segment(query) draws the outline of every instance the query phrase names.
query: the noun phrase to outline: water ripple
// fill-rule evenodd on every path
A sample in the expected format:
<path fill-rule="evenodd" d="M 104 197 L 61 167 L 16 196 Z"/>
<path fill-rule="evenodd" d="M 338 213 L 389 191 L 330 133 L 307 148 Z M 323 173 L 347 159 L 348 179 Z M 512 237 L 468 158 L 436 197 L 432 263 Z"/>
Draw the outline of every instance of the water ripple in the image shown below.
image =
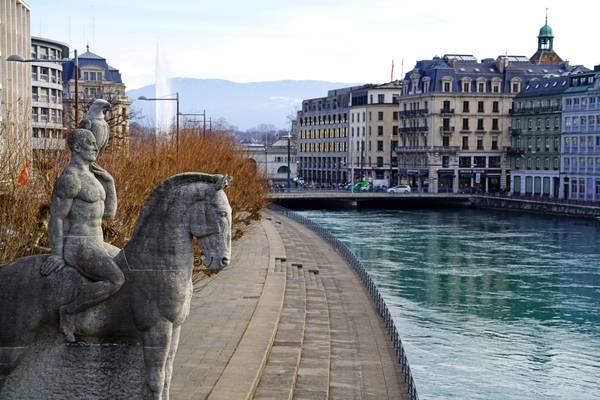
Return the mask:
<path fill-rule="evenodd" d="M 363 260 L 387 301 L 406 348 L 421 399 L 599 399 L 600 395 L 600 227 L 596 222 L 465 210 L 431 211 L 306 211 L 302 213 L 328 228 Z"/>

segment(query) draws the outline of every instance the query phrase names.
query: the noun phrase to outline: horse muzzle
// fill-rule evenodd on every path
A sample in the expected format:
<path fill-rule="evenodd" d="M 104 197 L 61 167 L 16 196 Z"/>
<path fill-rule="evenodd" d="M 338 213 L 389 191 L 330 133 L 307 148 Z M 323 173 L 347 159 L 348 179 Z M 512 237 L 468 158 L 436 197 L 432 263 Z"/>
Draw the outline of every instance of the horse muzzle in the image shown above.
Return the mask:
<path fill-rule="evenodd" d="M 227 257 L 223 257 L 219 259 L 217 258 L 219 257 L 210 256 L 212 257 L 206 257 L 204 260 L 204 267 L 210 270 L 219 270 L 229 265 L 230 261 L 231 260 Z M 208 263 L 205 262 L 208 260 Z"/>

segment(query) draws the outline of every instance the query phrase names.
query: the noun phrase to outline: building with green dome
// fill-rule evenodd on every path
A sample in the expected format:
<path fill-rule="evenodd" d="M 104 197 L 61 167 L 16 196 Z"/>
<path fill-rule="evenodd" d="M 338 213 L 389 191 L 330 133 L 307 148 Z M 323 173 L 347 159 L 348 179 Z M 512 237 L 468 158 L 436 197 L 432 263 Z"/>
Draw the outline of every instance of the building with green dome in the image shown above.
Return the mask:
<path fill-rule="evenodd" d="M 548 24 L 546 15 L 545 25 L 540 29 L 538 36 L 538 47 L 536 52 L 530 59 L 533 64 L 558 64 L 564 62 L 559 55 L 554 51 L 553 46 L 553 42 L 554 38 L 553 34 L 552 29 Z"/>

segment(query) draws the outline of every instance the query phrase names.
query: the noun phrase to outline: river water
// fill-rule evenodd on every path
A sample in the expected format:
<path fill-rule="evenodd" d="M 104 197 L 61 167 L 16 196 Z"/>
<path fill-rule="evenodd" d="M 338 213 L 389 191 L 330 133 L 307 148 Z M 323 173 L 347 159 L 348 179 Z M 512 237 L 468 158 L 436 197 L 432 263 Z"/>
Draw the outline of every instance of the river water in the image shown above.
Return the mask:
<path fill-rule="evenodd" d="M 466 210 L 374 210 L 348 211 L 313 210 L 300 213 L 327 228 L 354 251 L 368 269 L 386 300 L 403 341 L 421 399 L 578 399 L 600 399 L 600 223 L 594 221 Z"/>

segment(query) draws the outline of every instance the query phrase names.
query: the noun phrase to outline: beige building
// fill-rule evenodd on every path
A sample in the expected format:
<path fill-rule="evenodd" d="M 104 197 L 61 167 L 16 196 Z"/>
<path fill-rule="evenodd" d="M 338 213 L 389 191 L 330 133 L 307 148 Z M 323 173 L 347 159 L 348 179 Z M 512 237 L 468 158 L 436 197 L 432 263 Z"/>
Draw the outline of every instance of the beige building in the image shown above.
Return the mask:
<path fill-rule="evenodd" d="M 31 160 L 31 71 L 29 63 L 9 62 L 5 59 L 11 55 L 18 55 L 27 56 L 30 52 L 30 7 L 23 0 L 0 0 L 0 164 L 2 179 L 6 179 L 6 174 L 14 176 L 26 160 Z"/>
<path fill-rule="evenodd" d="M 398 135 L 398 103 L 401 91 L 401 82 L 395 81 L 386 84 L 362 88 L 351 93 L 349 113 L 348 164 L 347 162 L 348 177 L 354 177 L 355 181 L 359 179 L 369 181 L 375 186 L 392 186 L 397 184 L 397 157 L 395 153 Z"/>
<path fill-rule="evenodd" d="M 413 70 L 407 73 L 399 103 L 399 134 L 397 150 L 400 180 L 418 190 L 433 192 L 497 192 L 510 188 L 510 168 L 505 150 L 510 146 L 510 111 L 513 99 L 520 91 L 525 82 L 549 74 L 561 75 L 569 71 L 568 64 L 544 65 L 534 65 L 524 56 L 500 56 L 495 59 L 486 59 L 479 61 L 471 55 L 446 55 L 441 58 L 419 61 Z"/>
<path fill-rule="evenodd" d="M 242 144 L 242 150 L 246 153 L 248 158 L 253 161 L 256 166 L 258 172 L 270 186 L 275 185 L 287 186 L 288 168 L 289 163 L 290 181 L 291 187 L 296 187 L 297 175 L 296 149 L 295 138 L 292 136 L 289 143 L 289 149 L 290 157 L 288 162 L 288 140 L 287 136 L 282 136 L 274 143 L 267 146 L 263 143 L 255 143 L 251 142 Z"/>
<path fill-rule="evenodd" d="M 122 80 L 119 70 L 109 65 L 106 59 L 89 51 L 89 45 L 87 51 L 78 57 L 79 65 L 79 78 L 78 82 L 79 88 L 79 115 L 77 119 L 79 121 L 96 98 L 106 99 L 112 106 L 106 114 L 106 118 L 111 130 L 111 137 L 109 147 L 115 145 L 120 146 L 129 144 L 129 120 L 131 101 L 125 94 L 126 88 Z M 65 127 L 69 128 L 74 125 L 75 117 L 74 105 L 75 99 L 75 83 L 74 60 L 65 65 L 63 73 L 64 87 L 64 94 L 63 99 L 64 105 L 63 118 Z"/>

